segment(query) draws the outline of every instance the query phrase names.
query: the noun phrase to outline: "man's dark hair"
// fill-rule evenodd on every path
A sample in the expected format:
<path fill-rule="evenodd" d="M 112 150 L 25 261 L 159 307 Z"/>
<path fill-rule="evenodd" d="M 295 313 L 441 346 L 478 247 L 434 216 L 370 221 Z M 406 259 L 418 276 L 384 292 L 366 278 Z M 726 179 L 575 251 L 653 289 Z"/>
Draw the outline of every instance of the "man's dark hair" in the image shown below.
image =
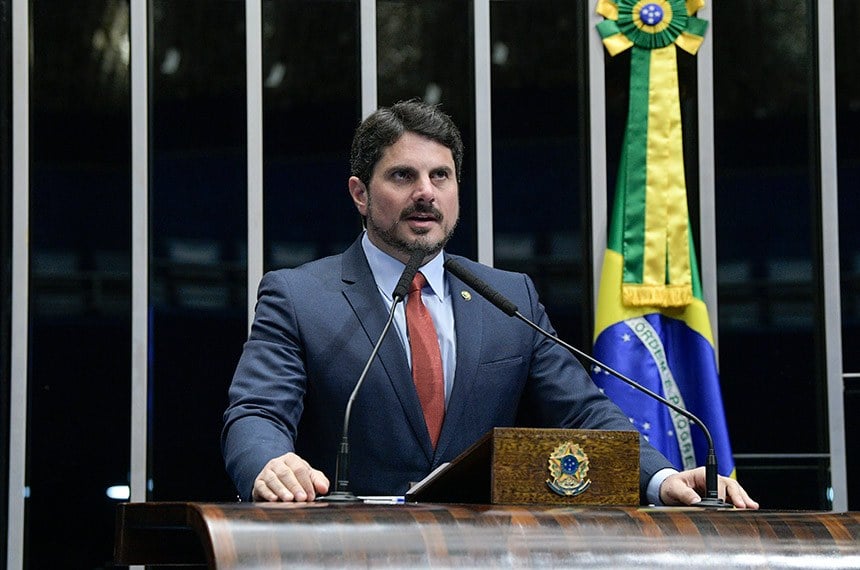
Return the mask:
<path fill-rule="evenodd" d="M 458 129 L 449 116 L 437 107 L 415 99 L 396 103 L 390 107 L 381 107 L 364 120 L 357 129 L 353 139 L 350 156 L 351 175 L 368 185 L 375 165 L 381 157 L 384 149 L 392 145 L 407 131 L 423 136 L 440 144 L 451 150 L 455 165 L 456 180 L 461 181 L 462 162 L 464 150 L 462 140 Z"/>

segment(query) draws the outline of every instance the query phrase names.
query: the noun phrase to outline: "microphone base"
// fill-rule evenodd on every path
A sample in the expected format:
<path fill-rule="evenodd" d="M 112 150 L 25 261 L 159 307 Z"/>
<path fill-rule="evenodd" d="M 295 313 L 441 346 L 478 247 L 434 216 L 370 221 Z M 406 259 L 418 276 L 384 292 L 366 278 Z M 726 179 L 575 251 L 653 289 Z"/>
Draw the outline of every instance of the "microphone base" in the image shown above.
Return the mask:
<path fill-rule="evenodd" d="M 315 500 L 315 502 L 349 503 L 359 503 L 364 502 L 350 491 L 334 491 L 327 495 L 318 497 Z"/>
<path fill-rule="evenodd" d="M 712 509 L 716 508 L 727 509 L 735 509 L 734 505 L 728 503 L 722 499 L 716 498 L 709 498 L 705 497 L 699 502 L 690 506 Z"/>

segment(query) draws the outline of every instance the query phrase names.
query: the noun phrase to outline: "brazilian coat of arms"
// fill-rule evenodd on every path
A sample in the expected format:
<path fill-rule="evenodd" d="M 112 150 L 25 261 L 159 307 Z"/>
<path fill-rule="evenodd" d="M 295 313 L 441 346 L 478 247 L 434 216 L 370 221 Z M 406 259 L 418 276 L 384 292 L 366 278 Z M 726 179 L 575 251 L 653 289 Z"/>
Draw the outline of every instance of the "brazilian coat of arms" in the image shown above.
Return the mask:
<path fill-rule="evenodd" d="M 558 495 L 567 496 L 576 496 L 588 489 L 591 483 L 587 476 L 589 467 L 589 459 L 582 447 L 570 441 L 567 441 L 558 446 L 549 457 L 548 466 L 550 477 L 546 482 L 548 487 Z"/>

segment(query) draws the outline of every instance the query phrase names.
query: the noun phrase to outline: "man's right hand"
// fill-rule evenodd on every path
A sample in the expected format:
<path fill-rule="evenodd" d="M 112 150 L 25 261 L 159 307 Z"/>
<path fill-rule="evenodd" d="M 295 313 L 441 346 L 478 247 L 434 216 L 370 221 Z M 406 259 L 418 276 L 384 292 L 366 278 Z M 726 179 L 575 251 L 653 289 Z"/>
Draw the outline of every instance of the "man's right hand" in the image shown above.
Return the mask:
<path fill-rule="evenodd" d="M 303 459 L 294 453 L 290 453 L 274 458 L 267 463 L 255 480 L 252 493 L 252 500 L 257 501 L 309 502 L 314 501 L 317 494 L 325 494 L 329 488 L 329 480 L 322 472 L 313 468 Z"/>

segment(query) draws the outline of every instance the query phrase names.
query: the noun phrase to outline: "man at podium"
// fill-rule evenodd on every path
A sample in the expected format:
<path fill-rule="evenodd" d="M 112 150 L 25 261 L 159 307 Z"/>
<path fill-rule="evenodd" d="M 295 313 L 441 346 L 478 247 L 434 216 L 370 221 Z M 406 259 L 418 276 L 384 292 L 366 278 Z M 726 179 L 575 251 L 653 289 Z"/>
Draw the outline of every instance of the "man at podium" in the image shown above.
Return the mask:
<path fill-rule="evenodd" d="M 580 363 L 566 350 L 501 312 L 442 266 L 451 257 L 516 304 L 525 316 L 549 331 L 553 330 L 531 280 L 525 275 L 493 269 L 443 251 L 458 222 L 463 145 L 459 132 L 449 117 L 434 106 L 413 100 L 378 109 L 358 127 L 352 144 L 348 190 L 366 228 L 345 252 L 295 268 L 268 272 L 260 283 L 255 319 L 230 387 L 221 443 L 227 469 L 244 501 L 310 501 L 329 491 L 348 398 L 382 332 L 393 303 L 392 293 L 411 258 L 420 264 L 403 302 L 395 307 L 393 330 L 385 337 L 353 405 L 350 426 L 349 489 L 359 495 L 401 495 L 441 464 L 454 458 L 494 427 L 516 426 L 631 430 L 625 415 L 597 389 Z M 706 486 L 703 468 L 679 472 L 640 436 L 640 498 L 644 504 L 695 504 Z M 720 495 L 739 508 L 759 507 L 736 481 L 720 477 Z"/>

